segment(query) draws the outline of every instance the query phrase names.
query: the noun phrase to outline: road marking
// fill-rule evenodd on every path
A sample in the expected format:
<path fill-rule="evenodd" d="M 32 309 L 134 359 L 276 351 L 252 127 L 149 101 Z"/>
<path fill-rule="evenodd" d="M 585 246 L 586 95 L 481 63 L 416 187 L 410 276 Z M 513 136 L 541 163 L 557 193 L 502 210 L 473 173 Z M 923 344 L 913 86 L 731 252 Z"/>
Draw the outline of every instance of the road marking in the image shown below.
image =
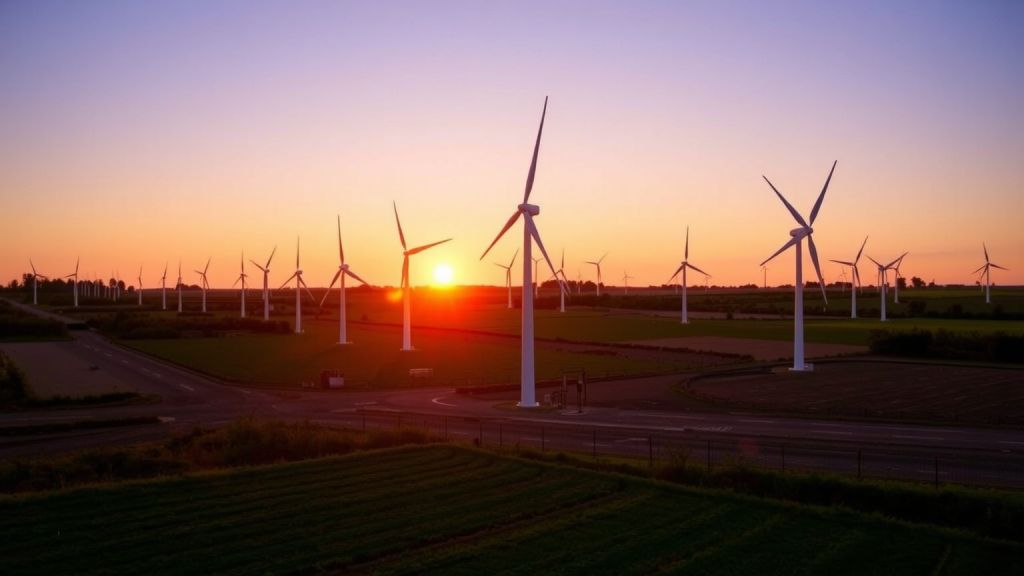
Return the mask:
<path fill-rule="evenodd" d="M 819 430 L 810 430 L 811 433 L 826 434 L 850 435 L 852 435 L 852 432 L 837 431 Z"/>
<path fill-rule="evenodd" d="M 669 414 L 668 415 L 664 414 L 636 413 L 634 413 L 629 416 L 654 418 L 687 419 L 704 420 L 706 417 L 694 416 L 689 416 Z"/>
<path fill-rule="evenodd" d="M 1010 441 L 997 441 L 997 443 L 1002 444 L 1023 445 L 1024 445 L 1024 442 Z"/>
<path fill-rule="evenodd" d="M 694 427 L 685 429 L 689 431 L 714 432 L 728 432 L 733 428 L 730 426 L 702 426 L 698 427 Z"/>
<path fill-rule="evenodd" d="M 129 364 L 129 361 L 125 360 L 123 360 L 121 361 L 125 364 Z"/>
<path fill-rule="evenodd" d="M 353 404 L 356 406 L 360 406 L 373 405 L 378 403 L 375 401 L 370 401 L 368 402 L 358 402 Z"/>
<path fill-rule="evenodd" d="M 525 440 L 533 442 L 537 442 L 542 440 L 541 438 L 531 437 L 524 437 L 526 436 L 520 438 L 523 440 Z"/>
<path fill-rule="evenodd" d="M 927 474 L 935 474 L 935 470 L 917 470 L 918 473 Z M 948 472 L 940 471 L 939 470 L 938 475 L 948 475 Z"/>
<path fill-rule="evenodd" d="M 776 422 L 774 421 L 762 420 L 742 419 L 738 419 L 738 421 L 742 422 L 755 423 L 760 423 L 773 424 Z"/>
<path fill-rule="evenodd" d="M 446 406 L 455 407 L 458 405 L 442 402 L 439 400 L 442 398 L 446 398 L 444 397 L 440 397 L 432 399 L 432 402 L 436 404 Z"/>
<path fill-rule="evenodd" d="M 470 433 L 464 432 L 454 431 L 450 431 L 449 434 L 462 435 L 467 435 Z"/>
<path fill-rule="evenodd" d="M 151 371 L 144 367 L 141 367 L 141 370 L 145 372 L 150 373 Z"/>
<path fill-rule="evenodd" d="M 627 439 L 622 439 L 614 441 L 617 443 L 636 442 L 645 442 L 649 440 L 646 438 L 625 438 Z"/>
<path fill-rule="evenodd" d="M 591 442 L 589 443 L 583 443 L 584 446 L 609 447 L 611 447 L 611 445 L 607 444 L 596 444 Z"/>
<path fill-rule="evenodd" d="M 103 353 L 106 355 L 104 356 L 111 357 L 113 356 L 109 353 Z"/>
<path fill-rule="evenodd" d="M 938 430 L 931 430 L 919 428 L 903 427 L 880 426 L 876 429 L 894 430 L 905 431 L 915 431 L 919 432 L 926 431 L 940 431 Z M 943 429 L 941 431 L 945 433 L 957 434 L 961 433 L 960 431 Z"/>
<path fill-rule="evenodd" d="M 179 383 L 179 387 L 180 385 L 181 387 L 194 392 L 195 390 L 192 388 L 184 384 Z"/>
<path fill-rule="evenodd" d="M 892 435 L 893 438 L 910 439 L 930 440 L 934 440 L 939 441 L 944 440 L 944 438 L 938 437 L 924 437 L 920 436 L 898 435 Z"/>

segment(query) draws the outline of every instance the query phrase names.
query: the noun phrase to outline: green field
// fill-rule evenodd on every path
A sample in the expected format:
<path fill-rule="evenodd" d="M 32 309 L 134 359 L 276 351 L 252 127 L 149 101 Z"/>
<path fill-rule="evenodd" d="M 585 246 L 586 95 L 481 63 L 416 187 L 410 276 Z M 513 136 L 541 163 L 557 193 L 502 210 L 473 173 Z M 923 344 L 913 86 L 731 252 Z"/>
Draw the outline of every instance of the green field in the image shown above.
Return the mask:
<path fill-rule="evenodd" d="M 895 522 L 842 510 L 804 507 L 530 462 L 441 445 L 395 449 L 296 463 L 19 497 L 0 497 L 0 574 L 274 574 L 336 570 L 385 573 L 448 574 L 648 574 L 656 572 L 696 574 L 1016 574 L 1022 567 L 1024 552 L 1020 544 L 982 540 L 966 534 Z"/>

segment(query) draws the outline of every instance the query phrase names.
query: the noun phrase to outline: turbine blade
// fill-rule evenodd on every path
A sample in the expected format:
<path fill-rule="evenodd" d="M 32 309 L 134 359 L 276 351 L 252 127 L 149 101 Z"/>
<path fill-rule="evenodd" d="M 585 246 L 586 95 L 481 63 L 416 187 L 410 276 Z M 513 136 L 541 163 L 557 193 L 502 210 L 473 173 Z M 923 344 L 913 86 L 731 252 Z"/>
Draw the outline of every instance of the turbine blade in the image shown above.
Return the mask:
<path fill-rule="evenodd" d="M 827 179 L 810 215 L 810 224 L 813 225 L 825 195 L 835 168 L 837 163 L 836 159 L 831 169 Z"/>
<path fill-rule="evenodd" d="M 887 263 L 886 268 L 891 268 L 893 267 L 903 259 L 908 253 L 905 253 L 899 257 L 888 264 Z"/>
<path fill-rule="evenodd" d="M 77 278 L 78 273 L 79 269 L 80 257 L 78 258 L 76 258 L 76 266 L 74 276 Z M 987 259 L 987 252 L 986 254 L 986 261 Z"/>
<path fill-rule="evenodd" d="M 513 258 L 510 263 L 508 268 L 511 268 L 514 264 L 515 261 L 518 254 L 519 249 L 518 246 L 514 254 Z"/>
<path fill-rule="evenodd" d="M 666 283 L 666 284 L 671 283 L 673 279 L 675 279 L 682 271 L 685 266 L 686 265 L 680 265 L 679 267 L 669 279 Z"/>
<path fill-rule="evenodd" d="M 538 231 L 532 219 L 531 215 L 527 214 L 525 217 L 525 224 L 528 228 L 532 237 L 540 250 L 552 273 L 554 273 L 555 269 L 549 257 L 543 244 Z"/>
<path fill-rule="evenodd" d="M 559 268 L 559 272 L 560 271 L 564 270 L 564 247 L 562 251 L 560 270 Z"/>
<path fill-rule="evenodd" d="M 546 114 L 546 109 L 548 98 L 546 95 L 539 128 L 526 184 L 523 203 L 527 203 L 531 194 L 535 177 L 536 167 L 544 122 Z"/>
<path fill-rule="evenodd" d="M 869 256 L 865 256 L 879 267 L 881 268 L 882 266 L 880 263 Z"/>
<path fill-rule="evenodd" d="M 866 242 L 868 238 L 868 236 L 866 236 L 859 251 L 858 250 L 857 256 L 854 261 L 854 263 L 858 262 L 861 255 L 866 244 Z"/>
<path fill-rule="evenodd" d="M 982 270 L 988 267 L 990 265 L 987 263 L 981 266 L 973 272 L 971 273 L 977 273 Z"/>
<path fill-rule="evenodd" d="M 284 281 L 284 283 L 280 286 L 278 290 L 280 290 L 284 288 L 291 280 L 297 276 L 297 273 L 293 273 L 288 279 Z"/>
<path fill-rule="evenodd" d="M 405 288 L 408 284 L 409 258 L 407 254 L 403 261 L 403 265 L 401 283 L 401 288 Z"/>
<path fill-rule="evenodd" d="M 841 261 L 832 259 L 828 260 L 835 263 L 839 263 L 843 265 L 853 266 L 855 264 L 851 262 Z"/>
<path fill-rule="evenodd" d="M 345 261 L 341 234 L 340 227 L 340 215 L 337 216 L 338 228 L 338 234 L 339 250 L 340 261 L 343 265 Z"/>
<path fill-rule="evenodd" d="M 232 289 L 233 288 L 238 284 L 238 282 L 243 280 L 243 279 L 240 275 L 232 285 Z M 243 285 L 244 287 L 244 284 Z"/>
<path fill-rule="evenodd" d="M 687 263 L 686 266 L 706 276 L 711 277 L 711 275 L 707 273 L 695 266 L 691 264 Z"/>
<path fill-rule="evenodd" d="M 343 270 L 339 269 L 327 290 L 325 291 L 324 296 L 319 305 L 322 308 L 327 298 L 330 294 L 330 292 L 334 285 L 336 283 Z"/>
<path fill-rule="evenodd" d="M 37 275 L 34 265 L 30 258 L 30 265 L 32 269 L 33 273 L 33 277 Z"/>
<path fill-rule="evenodd" d="M 987 264 L 989 261 L 989 256 L 987 252 L 987 246 L 986 248 L 984 241 L 983 243 L 983 249 L 986 262 Z M 76 268 L 77 270 L 77 265 Z"/>
<path fill-rule="evenodd" d="M 415 248 L 407 251 L 408 255 L 413 255 L 417 254 L 437 245 L 442 244 L 451 240 L 451 238 L 425 245 Z"/>
<path fill-rule="evenodd" d="M 688 260 L 688 227 L 687 225 L 686 232 L 686 239 L 684 253 L 684 260 Z"/>
<path fill-rule="evenodd" d="M 169 263 L 165 262 L 165 269 L 162 278 L 161 278 L 162 280 L 166 278 L 166 276 L 168 264 Z"/>
<path fill-rule="evenodd" d="M 251 264 L 252 263 L 265 273 L 267 272 L 267 269 L 260 265 L 256 262 L 255 261 L 250 259 Z"/>
<path fill-rule="evenodd" d="M 306 292 L 310 299 L 315 302 L 315 298 L 304 281 L 301 275 L 297 275 L 298 282 L 301 286 Z"/>
<path fill-rule="evenodd" d="M 1003 270 L 1008 271 L 1008 268 L 1005 268 L 994 263 L 989 263 L 989 266 L 992 267 Z"/>
<path fill-rule="evenodd" d="M 760 265 L 763 266 L 777 256 L 790 247 L 794 245 L 801 240 L 803 236 L 802 235 L 793 237 L 770 257 L 762 262 Z"/>
<path fill-rule="evenodd" d="M 270 265 L 271 261 L 273 257 L 276 252 L 276 245 L 273 249 L 271 254 L 267 261 L 265 267 L 261 267 L 261 269 L 268 269 Z"/>
<path fill-rule="evenodd" d="M 208 260 L 206 267 L 204 267 L 204 272 L 203 270 L 204 276 L 208 269 L 210 262 L 212 259 L 212 255 Z"/>
<path fill-rule="evenodd" d="M 404 250 L 402 251 L 407 250 L 406 243 L 402 229 L 397 211 L 397 205 L 393 200 L 393 206 L 397 225 L 401 243 Z"/>
<path fill-rule="evenodd" d="M 296 269 L 300 268 L 299 256 L 300 248 L 300 239 L 301 238 L 297 237 L 297 242 L 296 263 Z"/>
<path fill-rule="evenodd" d="M 360 282 L 365 285 L 370 285 L 354 273 L 349 270 L 345 270 L 345 274 Z"/>
<path fill-rule="evenodd" d="M 807 223 L 799 213 L 795 209 L 781 194 L 767 178 L 768 177 L 762 176 L 777 195 L 798 223 L 805 227 L 808 227 Z"/>
<path fill-rule="evenodd" d="M 515 223 L 522 213 L 517 210 L 510 218 L 502 229 L 485 251 L 480 258 L 481 261 L 498 241 Z"/>
<path fill-rule="evenodd" d="M 812 235 L 807 235 L 809 250 L 812 262 L 815 268 L 816 273 L 819 280 L 819 286 L 821 290 L 823 298 L 827 306 L 827 297 L 825 289 L 825 284 L 821 272 L 816 247 Z"/>
<path fill-rule="evenodd" d="M 608 254 L 608 252 L 606 252 L 597 262 L 596 264 L 599 265 Z"/>

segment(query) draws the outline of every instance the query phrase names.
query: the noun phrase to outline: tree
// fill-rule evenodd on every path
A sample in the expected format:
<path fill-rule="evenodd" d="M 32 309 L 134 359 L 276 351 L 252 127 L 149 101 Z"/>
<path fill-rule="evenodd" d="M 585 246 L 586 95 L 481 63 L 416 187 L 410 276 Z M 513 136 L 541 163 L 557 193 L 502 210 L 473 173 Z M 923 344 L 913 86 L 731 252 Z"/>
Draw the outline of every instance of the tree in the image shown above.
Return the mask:
<path fill-rule="evenodd" d="M 906 283 L 906 278 L 902 277 L 897 277 L 897 286 L 899 289 L 903 289 L 905 290 L 907 286 Z"/>
<path fill-rule="evenodd" d="M 916 276 L 911 278 L 911 283 L 914 288 L 921 288 L 925 286 L 925 282 L 920 277 L 916 277 Z"/>
<path fill-rule="evenodd" d="M 18 288 L 19 286 L 17 279 L 12 279 L 8 285 L 8 288 L 13 290 Z"/>

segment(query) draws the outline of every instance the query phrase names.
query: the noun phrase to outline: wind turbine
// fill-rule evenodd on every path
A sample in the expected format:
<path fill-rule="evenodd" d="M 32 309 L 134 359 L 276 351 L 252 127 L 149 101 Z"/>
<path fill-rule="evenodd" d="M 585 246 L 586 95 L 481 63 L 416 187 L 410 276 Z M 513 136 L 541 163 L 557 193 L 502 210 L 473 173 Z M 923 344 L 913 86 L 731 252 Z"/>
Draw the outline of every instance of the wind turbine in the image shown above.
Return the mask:
<path fill-rule="evenodd" d="M 296 279 L 295 295 L 296 297 L 296 311 L 295 334 L 302 333 L 301 320 L 301 289 L 305 288 L 310 298 L 315 302 L 315 300 L 302 278 L 302 271 L 299 262 L 299 241 L 297 237 L 296 270 L 282 285 L 280 289 L 287 285 L 293 278 Z"/>
<path fill-rule="evenodd" d="M 866 236 L 859 251 L 853 261 L 849 261 L 829 260 L 835 263 L 839 263 L 843 265 L 850 266 L 852 270 L 851 295 L 852 299 L 851 310 L 851 319 L 857 319 L 857 308 L 856 301 L 857 287 L 861 285 L 859 272 L 857 265 L 867 241 L 868 237 Z"/>
<path fill-rule="evenodd" d="M 201 276 L 201 280 L 200 285 L 202 292 L 202 312 L 206 314 L 206 291 L 209 286 L 207 279 L 206 273 L 208 269 L 212 257 L 210 257 L 206 266 L 202 272 L 195 270 L 195 272 Z"/>
<path fill-rule="evenodd" d="M 564 248 L 563 248 L 560 267 L 555 273 L 553 277 L 560 286 L 560 312 L 565 313 L 565 296 L 568 289 L 568 282 L 564 272 Z M 562 278 L 558 278 L 560 274 Z"/>
<path fill-rule="evenodd" d="M 142 281 L 141 274 L 144 267 L 140 266 L 140 270 L 138 278 L 139 283 L 138 294 L 138 305 L 142 307 Z"/>
<path fill-rule="evenodd" d="M 364 284 L 368 284 L 351 271 L 345 261 L 340 229 L 340 215 L 338 215 L 339 266 L 339 269 L 326 292 L 320 306 L 322 307 L 335 283 L 340 279 L 339 290 L 339 339 L 338 344 L 348 344 L 346 333 L 346 299 L 345 276 L 347 275 Z"/>
<path fill-rule="evenodd" d="M 245 319 L 246 315 L 245 299 L 246 289 L 246 278 L 247 276 L 244 271 L 244 250 L 241 254 L 241 258 L 240 262 L 241 266 L 241 271 L 239 276 L 233 284 L 232 287 L 241 282 L 241 306 L 240 317 Z"/>
<path fill-rule="evenodd" d="M 990 304 L 990 269 L 995 268 L 1008 271 L 1008 269 L 991 262 L 990 262 L 989 257 L 987 252 L 987 248 L 983 241 L 983 248 L 985 259 L 985 264 L 978 268 L 975 273 L 981 272 L 985 278 L 985 300 L 986 304 Z"/>
<path fill-rule="evenodd" d="M 584 263 L 595 265 L 597 270 L 596 296 L 600 297 L 600 287 L 602 282 L 602 278 L 600 264 L 607 255 L 607 252 L 600 259 L 595 262 L 591 261 L 585 261 Z"/>
<path fill-rule="evenodd" d="M 167 307 L 166 302 L 166 289 L 165 282 L 168 262 L 165 262 L 165 269 L 163 274 L 161 278 L 162 298 L 162 310 L 166 310 Z"/>
<path fill-rule="evenodd" d="M 578 274 L 576 279 L 577 283 L 577 292 L 578 296 L 581 293 L 582 279 L 581 271 L 578 270 Z"/>
<path fill-rule="evenodd" d="M 704 277 L 710 277 L 710 275 L 688 262 L 688 227 L 687 225 L 684 253 L 684 258 L 679 267 L 667 282 L 671 283 L 673 279 L 681 274 L 682 297 L 681 314 L 681 323 L 685 324 L 688 323 L 687 296 L 688 283 L 687 280 L 687 269 L 690 268 L 706 276 Z"/>
<path fill-rule="evenodd" d="M 403 291 L 403 351 L 412 351 L 411 338 L 411 288 L 409 280 L 409 260 L 410 256 L 417 254 L 437 245 L 450 241 L 451 238 L 410 249 L 407 247 L 397 211 L 397 206 L 393 201 L 393 206 L 404 257 L 401 281 L 401 287 Z"/>
<path fill-rule="evenodd" d="M 531 163 L 526 182 L 523 202 L 517 206 L 516 210 L 481 257 L 481 261 L 490 250 L 516 222 L 522 216 L 524 220 L 523 239 L 523 283 L 521 345 L 521 394 L 520 407 L 536 407 L 535 390 L 534 336 L 534 313 L 531 271 L 532 248 L 534 241 L 554 274 L 555 270 L 546 252 L 533 218 L 540 214 L 540 207 L 529 203 L 535 177 L 537 161 L 546 112 L 547 98 L 546 97 Z"/>
<path fill-rule="evenodd" d="M 840 283 L 841 289 L 841 293 L 845 293 L 845 289 L 846 279 L 849 277 L 845 271 L 845 267 L 841 267 L 841 274 L 837 278 L 837 283 Z"/>
<path fill-rule="evenodd" d="M 513 258 L 508 266 L 499 263 L 495 263 L 496 266 L 503 268 L 506 272 L 505 276 L 506 280 L 506 285 L 508 293 L 508 308 L 513 309 L 512 298 L 512 288 L 511 269 L 518 254 L 519 249 L 518 248 L 514 254 Z"/>
<path fill-rule="evenodd" d="M 903 257 L 908 253 L 904 253 L 896 262 L 893 268 L 895 276 L 894 279 L 894 303 L 899 303 L 898 295 L 899 291 L 899 279 L 902 277 L 899 270 L 903 260 Z"/>
<path fill-rule="evenodd" d="M 182 300 L 182 286 L 181 267 L 181 263 L 179 260 L 178 274 L 176 286 L 177 294 L 177 302 L 178 312 L 180 315 L 183 311 Z"/>
<path fill-rule="evenodd" d="M 766 289 L 767 287 L 767 272 L 769 269 L 765 266 L 761 266 L 761 268 L 764 274 L 763 281 L 763 288 Z"/>
<path fill-rule="evenodd" d="M 263 272 L 263 290 L 264 312 L 264 321 L 269 321 L 269 299 L 268 278 L 270 270 L 269 267 L 272 259 L 276 251 L 276 245 L 264 266 L 259 265 L 256 261 L 249 260 Z"/>
<path fill-rule="evenodd" d="M 800 226 L 790 231 L 791 239 L 773 255 L 761 263 L 762 266 L 790 247 L 795 245 L 796 268 L 795 277 L 794 320 L 794 364 L 792 370 L 797 371 L 809 371 L 813 369 L 813 365 L 804 364 L 803 313 L 802 242 L 805 237 L 808 241 L 808 247 L 823 296 L 827 305 L 827 298 L 818 260 L 817 252 L 812 235 L 814 231 L 812 227 L 818 213 L 837 163 L 835 161 L 821 192 L 814 205 L 808 223 L 782 195 L 767 178 L 762 176 L 777 195 Z"/>
<path fill-rule="evenodd" d="M 534 295 L 535 299 L 539 297 L 539 288 L 540 284 L 539 277 L 538 265 L 542 258 L 532 258 L 534 265 L 534 272 L 533 276 L 535 281 L 534 284 Z"/>
<path fill-rule="evenodd" d="M 900 257 L 885 265 L 883 265 L 869 256 L 867 257 L 877 266 L 881 300 L 881 321 L 887 321 L 886 310 L 887 277 L 886 271 L 893 268 L 907 253 L 903 253 Z"/>
<path fill-rule="evenodd" d="M 68 275 L 66 278 L 72 278 L 73 290 L 73 302 L 74 307 L 78 307 L 78 299 L 77 286 L 78 274 L 80 258 L 76 258 L 76 267 L 74 273 Z"/>
<path fill-rule="evenodd" d="M 48 277 L 37 273 L 30 258 L 30 265 L 32 269 L 33 275 L 33 305 L 37 305 L 37 290 L 38 278 L 48 279 Z"/>
<path fill-rule="evenodd" d="M 635 279 L 635 278 L 628 275 L 624 269 L 624 275 L 622 279 L 624 283 L 624 295 L 628 295 L 628 280 L 631 279 Z"/>

